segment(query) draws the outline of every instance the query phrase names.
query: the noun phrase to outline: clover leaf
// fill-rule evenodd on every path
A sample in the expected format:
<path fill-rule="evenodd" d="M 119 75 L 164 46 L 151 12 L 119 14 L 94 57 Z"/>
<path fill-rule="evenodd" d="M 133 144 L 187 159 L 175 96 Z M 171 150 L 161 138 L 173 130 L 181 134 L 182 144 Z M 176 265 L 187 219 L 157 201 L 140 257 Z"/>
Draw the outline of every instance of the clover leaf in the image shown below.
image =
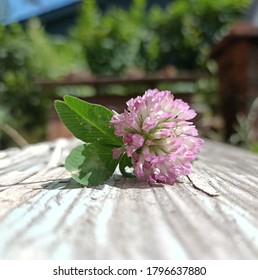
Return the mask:
<path fill-rule="evenodd" d="M 100 105 L 92 104 L 71 96 L 65 96 L 63 101 L 55 101 L 55 108 L 60 118 L 66 127 L 72 132 L 74 136 L 86 143 L 73 149 L 70 154 L 66 159 L 65 165 L 67 170 L 71 172 L 73 178 L 82 185 L 88 186 L 92 186 L 101 184 L 108 180 L 112 175 L 120 160 L 121 159 L 113 159 L 112 154 L 112 149 L 123 145 L 121 137 L 117 137 L 114 132 L 114 128 L 110 124 L 110 120 L 113 114 L 109 109 Z"/>

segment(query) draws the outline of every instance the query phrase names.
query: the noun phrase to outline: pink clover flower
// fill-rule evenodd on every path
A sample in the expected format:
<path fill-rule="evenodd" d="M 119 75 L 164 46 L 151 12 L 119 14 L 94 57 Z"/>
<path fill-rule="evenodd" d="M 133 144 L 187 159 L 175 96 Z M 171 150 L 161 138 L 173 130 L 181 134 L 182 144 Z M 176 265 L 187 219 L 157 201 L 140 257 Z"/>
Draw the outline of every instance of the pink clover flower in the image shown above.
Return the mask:
<path fill-rule="evenodd" d="M 138 177 L 145 178 L 151 184 L 159 182 L 162 183 L 173 184 L 179 176 L 190 174 L 192 170 L 192 166 L 191 162 L 196 158 L 204 141 L 198 137 L 198 132 L 196 128 L 190 120 L 196 116 L 196 112 L 180 99 L 175 99 L 170 91 L 160 91 L 155 89 L 153 90 L 147 90 L 143 96 L 139 96 L 126 102 L 128 107 L 121 115 L 114 111 L 110 123 L 114 126 L 116 135 L 122 137 L 124 146 L 113 150 L 113 157 L 117 159 L 125 152 L 132 160 L 134 168 L 134 174 Z"/>

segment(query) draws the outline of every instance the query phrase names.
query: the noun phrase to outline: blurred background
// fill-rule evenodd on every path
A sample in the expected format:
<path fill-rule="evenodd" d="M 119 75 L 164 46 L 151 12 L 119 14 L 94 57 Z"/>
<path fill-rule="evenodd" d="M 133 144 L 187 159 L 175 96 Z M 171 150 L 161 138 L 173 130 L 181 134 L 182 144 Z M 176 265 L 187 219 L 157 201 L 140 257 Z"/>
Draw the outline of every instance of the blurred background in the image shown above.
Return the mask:
<path fill-rule="evenodd" d="M 155 87 L 170 90 L 184 100 L 189 101 L 199 114 L 195 121 L 203 137 L 244 147 L 258 153 L 258 1 L 245 0 L 97 0 L 0 0 L 0 150 L 13 146 L 22 146 L 32 143 L 67 135 L 53 110 L 53 101 L 68 93 L 121 111 L 125 101 L 135 94 L 142 94 L 149 88 Z"/>

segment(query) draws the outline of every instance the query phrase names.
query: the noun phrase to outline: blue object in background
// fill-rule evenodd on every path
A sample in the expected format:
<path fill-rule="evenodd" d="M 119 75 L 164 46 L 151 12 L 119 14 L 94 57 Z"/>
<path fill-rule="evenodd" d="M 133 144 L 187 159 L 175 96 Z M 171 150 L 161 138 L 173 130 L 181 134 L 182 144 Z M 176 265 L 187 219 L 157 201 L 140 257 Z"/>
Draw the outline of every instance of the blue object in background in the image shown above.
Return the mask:
<path fill-rule="evenodd" d="M 0 6 L 2 11 L 1 14 L 1 21 L 5 24 L 9 24 L 14 22 L 18 22 L 26 20 L 32 17 L 39 16 L 46 13 L 56 10 L 60 9 L 69 5 L 76 3 L 81 2 L 81 0 L 28 0 L 0 0 Z"/>
<path fill-rule="evenodd" d="M 0 0 L 0 22 L 5 25 L 8 25 L 15 22 L 19 22 L 23 24 L 29 19 L 37 16 L 45 27 L 47 32 L 54 34 L 66 34 L 69 27 L 74 24 L 75 19 L 77 14 L 80 7 L 81 0 L 16 0 Z"/>
<path fill-rule="evenodd" d="M 19 22 L 25 24 L 27 20 L 34 17 L 38 17 L 48 33 L 55 34 L 59 34 L 66 35 L 70 27 L 74 24 L 79 11 L 82 0 L 0 0 L 0 24 L 8 25 L 15 22 Z M 121 6 L 125 8 L 128 8 L 132 2 L 132 0 L 96 0 L 101 10 L 105 10 L 114 5 Z M 174 1 L 172 0 L 147 0 L 147 7 L 148 7 L 155 3 L 163 7 Z"/>

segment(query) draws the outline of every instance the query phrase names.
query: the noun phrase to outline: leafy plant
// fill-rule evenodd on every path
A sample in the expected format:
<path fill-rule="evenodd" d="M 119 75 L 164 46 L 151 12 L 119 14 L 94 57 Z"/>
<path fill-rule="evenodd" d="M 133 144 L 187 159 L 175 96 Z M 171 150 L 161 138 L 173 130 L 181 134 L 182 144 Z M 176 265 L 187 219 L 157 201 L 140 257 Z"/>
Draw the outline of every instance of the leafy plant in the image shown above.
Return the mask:
<path fill-rule="evenodd" d="M 163 14 L 164 20 L 155 30 L 159 33 L 160 39 L 161 56 L 160 58 L 159 67 L 167 63 L 175 64 L 178 68 L 192 69 L 205 66 L 207 61 L 211 46 L 223 36 L 229 29 L 232 23 L 241 18 L 249 5 L 251 1 L 249 0 L 241 0 L 237 1 L 233 0 L 220 0 L 216 1 L 210 0 L 174 0 L 166 9 L 167 13 Z"/>
<path fill-rule="evenodd" d="M 37 74 L 31 60 L 31 50 L 26 40 L 26 35 L 22 28 L 18 25 L 13 25 L 8 28 L 4 27 L 0 27 L 0 39 L 1 43 L 0 50 L 0 101 L 1 105 L 4 109 L 5 114 L 2 118 L 2 123 L 5 123 L 24 135 L 26 130 L 30 136 L 31 141 L 35 135 L 42 136 L 43 132 L 42 128 L 45 122 L 46 115 L 45 114 L 46 105 L 44 96 L 41 96 L 39 89 L 35 86 L 34 81 Z M 7 142 L 6 137 L 3 134 L 0 136 L 3 147 Z"/>
<path fill-rule="evenodd" d="M 241 17 L 250 3 L 250 0 L 220 0 L 216 1 L 210 0 L 175 0 L 164 9 L 162 9 L 156 5 L 146 8 L 147 0 L 134 0 L 128 10 L 116 7 L 113 7 L 104 12 L 100 10 L 95 0 L 84 0 L 82 6 L 81 12 L 79 16 L 75 27 L 72 32 L 72 36 L 79 41 L 82 46 L 85 58 L 92 72 L 98 74 L 124 74 L 128 69 L 140 68 L 146 71 L 153 71 L 161 69 L 166 65 L 171 64 L 181 69 L 195 69 L 199 67 L 206 67 L 206 64 L 211 46 L 228 31 L 230 25 Z"/>
<path fill-rule="evenodd" d="M 248 112 L 247 117 L 244 113 L 236 115 L 236 122 L 234 126 L 235 133 L 232 134 L 229 140 L 230 143 L 236 145 L 246 148 L 252 151 L 253 152 L 258 153 L 258 141 L 257 126 L 258 116 L 257 112 L 258 106 L 258 98 L 256 98 L 252 103 Z"/>
<path fill-rule="evenodd" d="M 30 44 L 31 57 L 30 57 L 32 65 L 37 72 L 37 75 L 43 77 L 53 79 L 57 79 L 70 72 L 71 71 L 78 71 L 86 68 L 87 66 L 83 59 L 81 47 L 78 41 L 73 40 L 69 37 L 57 36 L 52 36 L 47 34 L 39 20 L 40 19 L 34 18 L 29 21 L 29 22 L 25 32 L 27 40 L 29 46 Z"/>
<path fill-rule="evenodd" d="M 118 164 L 119 164 L 122 173 L 125 174 L 126 162 L 123 155 L 123 160 L 119 159 L 113 159 L 112 154 L 113 148 L 121 147 L 123 144 L 121 138 L 114 135 L 114 129 L 109 123 L 113 113 L 108 109 L 100 105 L 92 104 L 71 96 L 65 96 L 63 101 L 55 101 L 55 107 L 61 120 L 74 135 L 85 143 L 73 149 L 70 154 L 66 159 L 65 165 L 67 170 L 71 172 L 73 178 L 80 183 L 87 186 L 97 185 L 101 184 L 110 178 Z"/>
<path fill-rule="evenodd" d="M 0 123 L 2 128 L 0 131 L 0 148 L 5 148 L 16 143 L 10 139 L 10 130 L 2 129 L 8 127 L 15 131 L 28 142 L 36 142 L 45 139 L 46 125 L 49 109 L 52 102 L 51 93 L 44 92 L 39 88 L 35 82 L 42 77 L 56 79 L 72 70 L 82 69 L 84 65 L 80 56 L 81 53 L 79 44 L 73 40 L 60 37 L 53 38 L 47 35 L 40 23 L 37 19 L 32 19 L 25 30 L 20 24 L 14 24 L 7 27 L 0 25 L 0 102 L 1 106 Z"/>
<path fill-rule="evenodd" d="M 85 58 L 92 72 L 98 74 L 106 75 L 123 73 L 132 68 L 154 68 L 144 57 L 157 57 L 158 53 L 157 47 L 158 37 L 152 40 L 153 33 L 148 27 L 148 20 L 146 10 L 146 0 L 134 0 L 128 11 L 118 7 L 113 7 L 103 14 L 98 7 L 95 0 L 83 1 L 81 12 L 76 25 L 72 32 L 72 36 L 81 43 L 85 56 Z"/>

